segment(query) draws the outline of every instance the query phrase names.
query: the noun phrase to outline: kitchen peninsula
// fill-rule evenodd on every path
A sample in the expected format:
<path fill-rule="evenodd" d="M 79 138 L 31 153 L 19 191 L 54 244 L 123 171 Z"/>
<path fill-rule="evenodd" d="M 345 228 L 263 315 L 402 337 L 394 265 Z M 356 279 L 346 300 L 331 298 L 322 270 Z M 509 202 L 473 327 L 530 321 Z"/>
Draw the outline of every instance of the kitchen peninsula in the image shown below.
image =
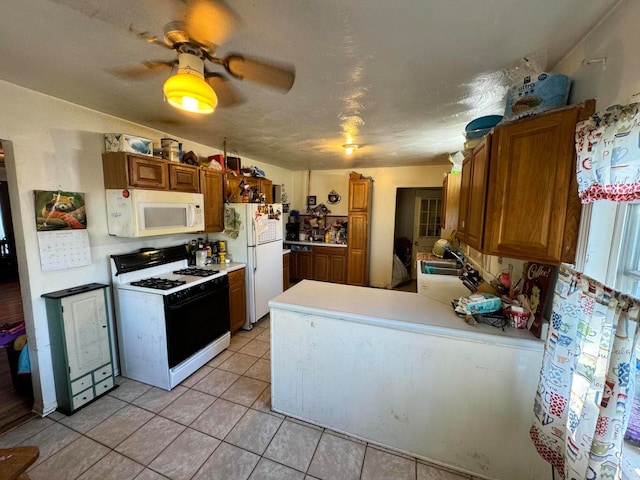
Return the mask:
<path fill-rule="evenodd" d="M 469 326 L 446 305 L 414 293 L 377 289 L 305 280 L 271 301 L 272 407 L 275 411 L 484 478 L 507 479 L 534 479 L 547 477 L 549 467 L 537 454 L 528 436 L 544 343 L 525 330 L 495 328 L 488 325 Z"/>

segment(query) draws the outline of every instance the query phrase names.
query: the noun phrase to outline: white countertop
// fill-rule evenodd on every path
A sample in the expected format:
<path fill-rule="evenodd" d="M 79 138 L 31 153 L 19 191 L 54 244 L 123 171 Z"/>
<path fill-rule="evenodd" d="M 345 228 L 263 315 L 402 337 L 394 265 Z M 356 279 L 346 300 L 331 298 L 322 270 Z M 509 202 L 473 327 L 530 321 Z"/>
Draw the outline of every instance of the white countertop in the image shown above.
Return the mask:
<path fill-rule="evenodd" d="M 539 350 L 543 350 L 544 342 L 534 336 L 527 330 L 507 327 L 503 330 L 486 324 L 468 325 L 463 318 L 457 316 L 451 307 L 415 293 L 355 286 L 307 280 L 303 280 L 269 302 L 270 307 L 310 314 L 318 315 L 412 332 L 458 338 L 471 341 Z"/>
<path fill-rule="evenodd" d="M 346 248 L 348 244 L 326 243 L 322 242 L 298 241 L 293 241 L 285 240 L 284 243 L 286 245 L 301 245 L 316 246 L 337 247 L 341 247 Z"/>
<path fill-rule="evenodd" d="M 291 250 L 289 249 L 284 248 L 282 254 L 283 252 L 283 256 L 291 252 Z"/>
<path fill-rule="evenodd" d="M 218 270 L 223 271 L 230 272 L 244 268 L 246 268 L 246 264 L 238 262 L 229 262 L 231 263 L 219 264 L 214 264 L 208 265 L 202 268 L 213 270 Z"/>

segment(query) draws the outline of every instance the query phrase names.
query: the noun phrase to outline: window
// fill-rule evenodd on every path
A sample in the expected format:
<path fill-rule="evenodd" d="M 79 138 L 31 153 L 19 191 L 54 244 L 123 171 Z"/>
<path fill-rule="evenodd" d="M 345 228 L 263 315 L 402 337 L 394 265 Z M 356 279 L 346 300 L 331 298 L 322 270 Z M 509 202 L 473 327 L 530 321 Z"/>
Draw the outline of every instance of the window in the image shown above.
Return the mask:
<path fill-rule="evenodd" d="M 441 200 L 440 198 L 421 198 L 419 224 L 419 237 L 436 237 L 440 236 L 440 222 Z"/>
<path fill-rule="evenodd" d="M 585 224 L 582 235 L 583 257 L 577 257 L 577 268 L 589 276 L 621 292 L 640 298 L 640 202 L 628 203 L 616 203 L 602 200 L 586 206 L 584 213 Z M 640 478 L 640 449 L 627 442 L 623 455 L 623 478 Z M 631 413 L 631 421 L 637 422 L 639 413 L 635 408 Z M 636 356 L 640 359 L 640 346 L 636 344 Z M 640 381 L 640 376 L 635 381 Z"/>
<path fill-rule="evenodd" d="M 622 222 L 620 244 L 621 247 L 615 275 L 614 288 L 640 299 L 640 202 L 626 205 L 620 207 L 619 217 Z"/>

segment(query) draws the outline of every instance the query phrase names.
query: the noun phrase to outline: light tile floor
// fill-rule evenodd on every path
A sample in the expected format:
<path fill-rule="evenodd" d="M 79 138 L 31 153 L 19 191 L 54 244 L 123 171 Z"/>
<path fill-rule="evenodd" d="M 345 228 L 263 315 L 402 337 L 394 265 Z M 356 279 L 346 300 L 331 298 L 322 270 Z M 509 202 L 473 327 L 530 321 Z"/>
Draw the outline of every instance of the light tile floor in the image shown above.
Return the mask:
<path fill-rule="evenodd" d="M 170 392 L 124 378 L 118 378 L 118 388 L 69 417 L 56 412 L 44 418 L 34 419 L 0 437 L 0 447 L 38 445 L 41 456 L 28 472 L 33 480 L 82 479 L 113 480 L 204 479 L 232 480 L 470 480 L 471 477 L 444 470 L 411 457 L 393 452 L 341 434 L 277 414 L 270 410 L 270 374 L 269 321 L 267 317 L 251 331 L 242 331 L 233 336 L 230 347 Z"/>

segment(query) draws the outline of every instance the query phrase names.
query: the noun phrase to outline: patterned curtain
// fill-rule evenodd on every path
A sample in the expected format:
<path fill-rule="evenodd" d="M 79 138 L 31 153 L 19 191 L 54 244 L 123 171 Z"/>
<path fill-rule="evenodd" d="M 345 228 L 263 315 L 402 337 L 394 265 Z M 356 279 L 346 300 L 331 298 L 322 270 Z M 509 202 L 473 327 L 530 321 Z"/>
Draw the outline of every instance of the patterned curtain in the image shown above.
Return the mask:
<path fill-rule="evenodd" d="M 623 437 L 629 420 L 635 382 L 635 346 L 637 331 L 638 305 L 636 301 L 610 290 L 585 276 L 562 267 L 555 288 L 552 317 L 545 348 L 539 384 L 534 405 L 534 421 L 529 433 L 539 454 L 556 469 L 563 478 L 569 480 L 581 480 L 620 479 Z"/>
<path fill-rule="evenodd" d="M 640 130 L 640 104 L 633 103 L 625 106 L 615 105 L 602 112 L 597 112 L 588 119 L 577 124 L 575 135 L 577 161 L 576 170 L 579 195 L 583 204 L 602 199 L 606 199 L 618 202 L 640 200 L 640 146 L 637 141 Z"/>

